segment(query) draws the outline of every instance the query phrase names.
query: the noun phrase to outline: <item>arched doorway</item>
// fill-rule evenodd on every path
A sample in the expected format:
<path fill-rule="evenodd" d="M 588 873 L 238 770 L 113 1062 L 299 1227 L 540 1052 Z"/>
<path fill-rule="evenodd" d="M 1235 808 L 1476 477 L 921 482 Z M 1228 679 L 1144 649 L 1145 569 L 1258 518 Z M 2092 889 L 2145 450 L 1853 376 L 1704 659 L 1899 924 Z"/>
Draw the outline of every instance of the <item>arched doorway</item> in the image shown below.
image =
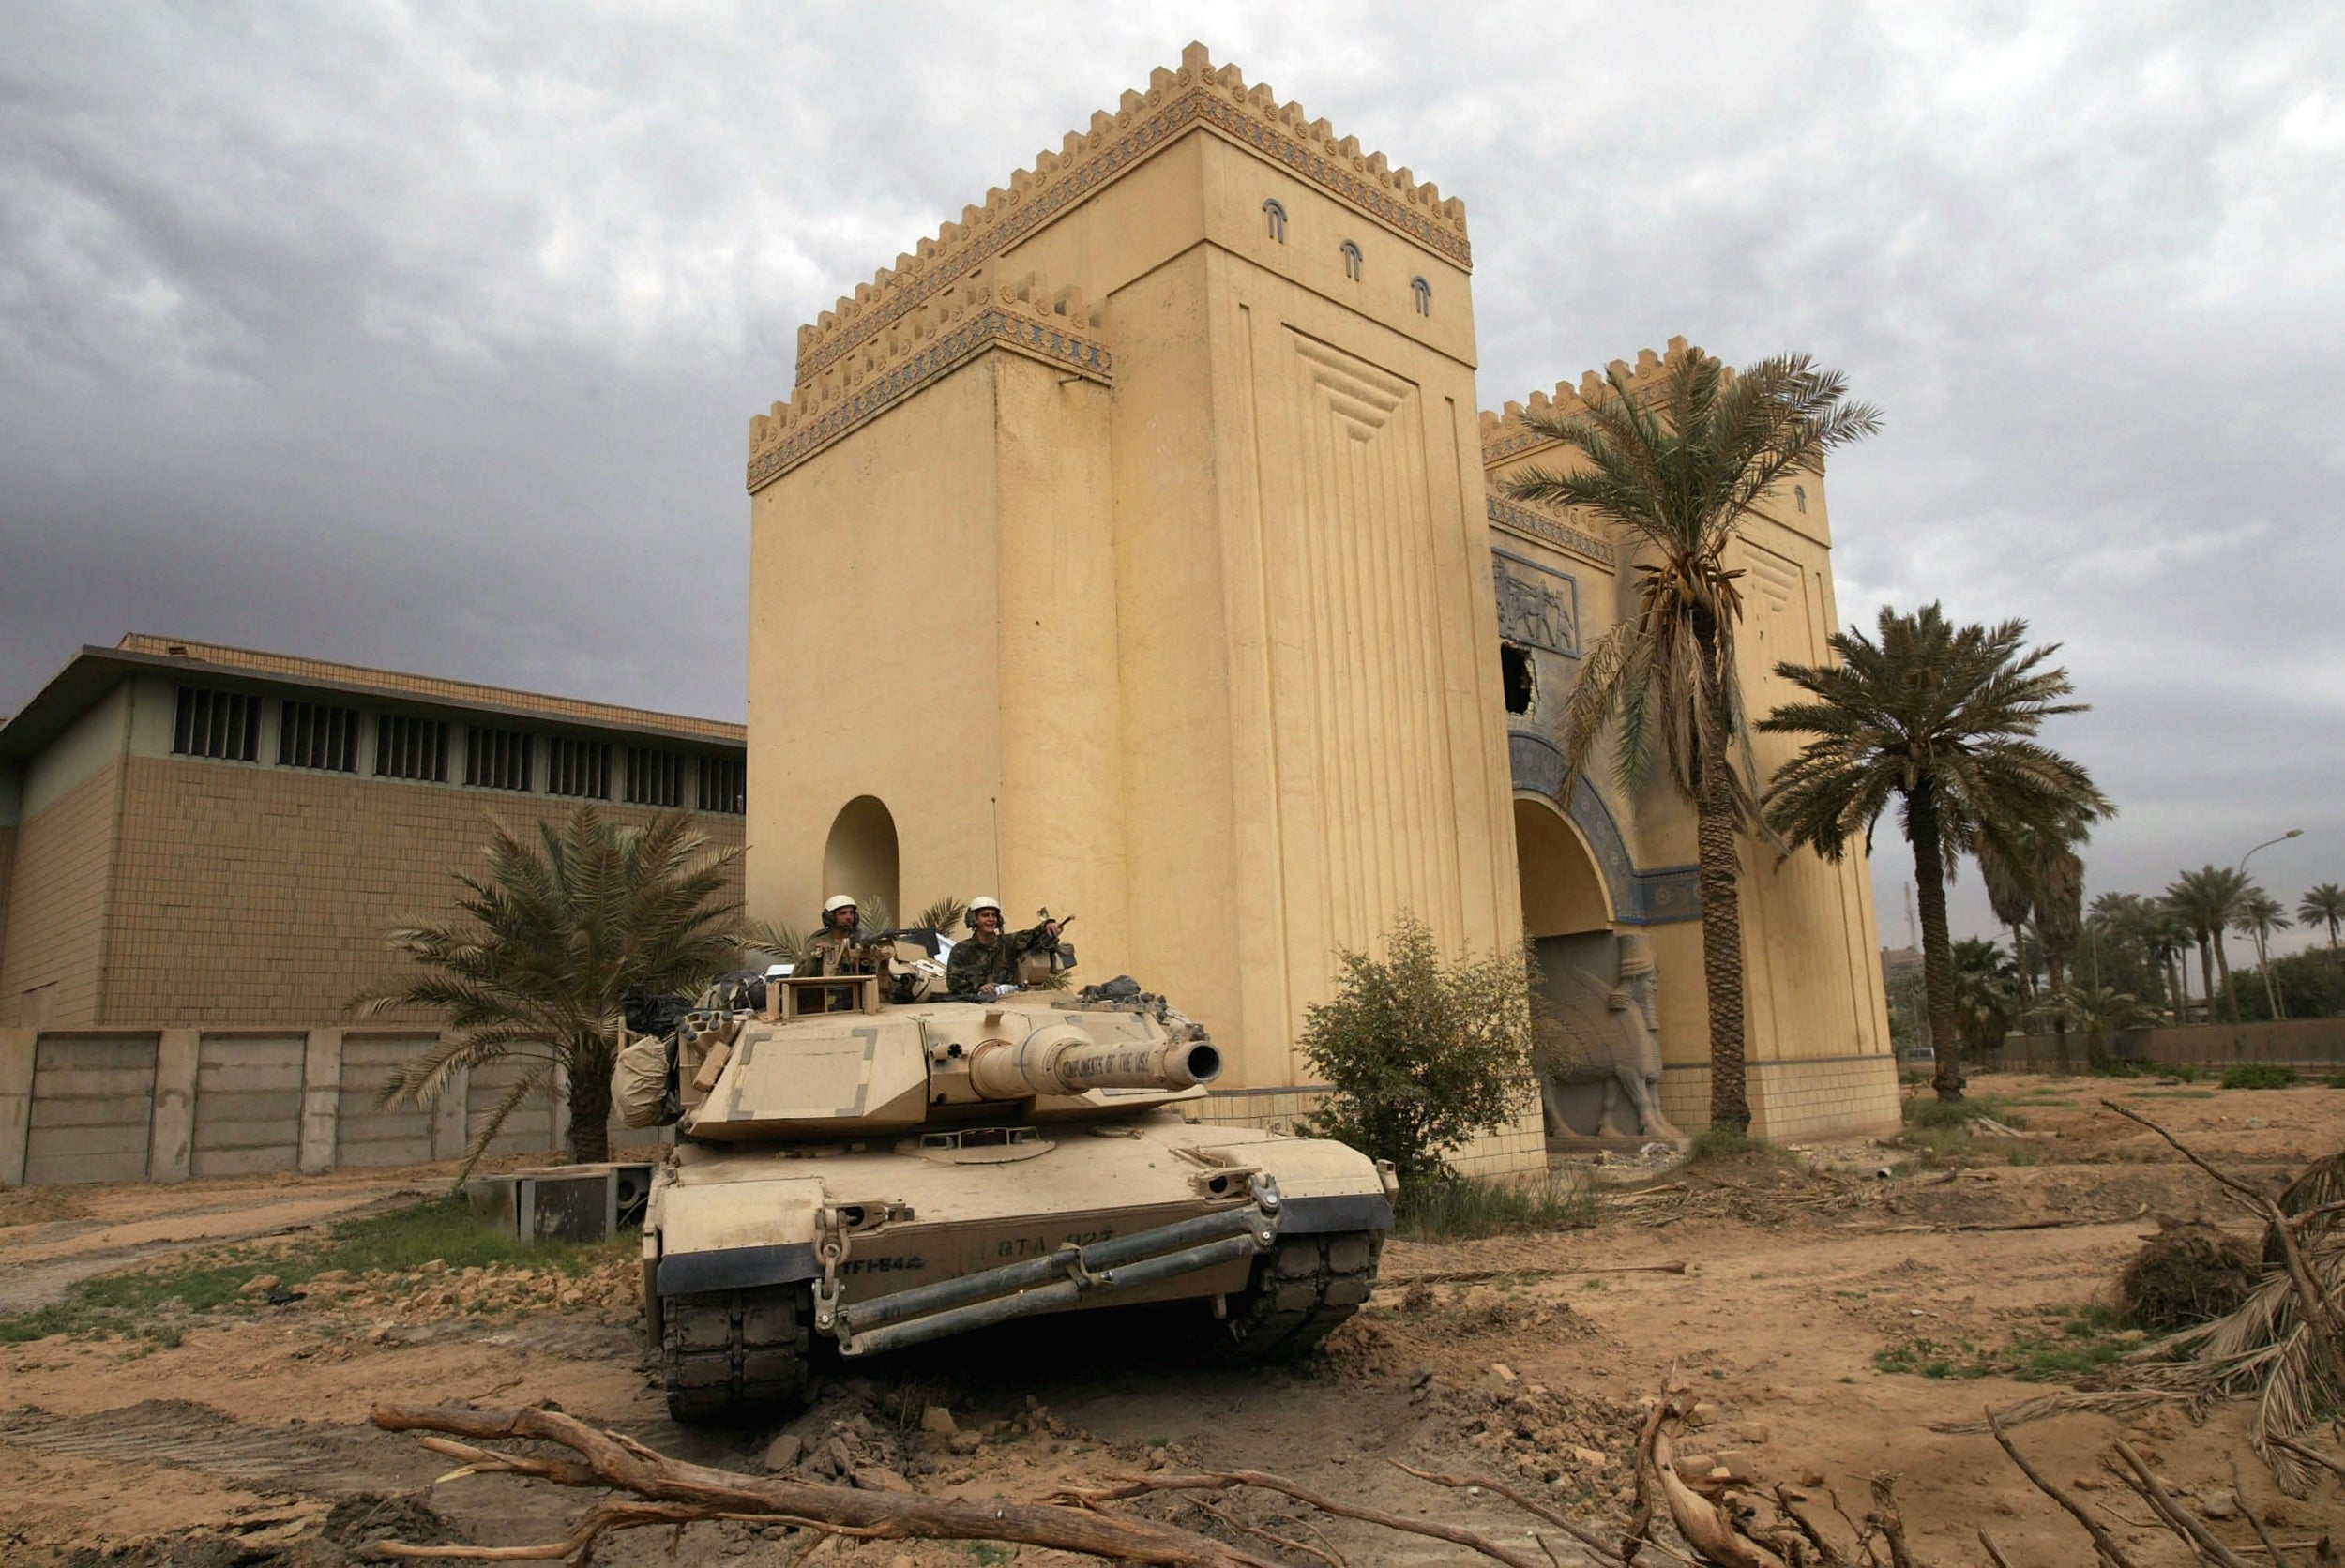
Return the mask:
<path fill-rule="evenodd" d="M 1576 831 L 1551 801 L 1541 796 L 1517 796 L 1514 805 L 1520 885 L 1526 930 L 1537 941 L 1611 931 L 1611 912 L 1603 878 L 1594 858 Z"/>
<path fill-rule="evenodd" d="M 900 919 L 898 834 L 890 811 L 876 796 L 863 795 L 849 801 L 837 814 L 827 837 L 824 858 L 823 887 L 825 897 L 841 893 L 865 902 L 883 901 L 887 922 Z M 867 914 L 867 922 L 879 912 Z"/>

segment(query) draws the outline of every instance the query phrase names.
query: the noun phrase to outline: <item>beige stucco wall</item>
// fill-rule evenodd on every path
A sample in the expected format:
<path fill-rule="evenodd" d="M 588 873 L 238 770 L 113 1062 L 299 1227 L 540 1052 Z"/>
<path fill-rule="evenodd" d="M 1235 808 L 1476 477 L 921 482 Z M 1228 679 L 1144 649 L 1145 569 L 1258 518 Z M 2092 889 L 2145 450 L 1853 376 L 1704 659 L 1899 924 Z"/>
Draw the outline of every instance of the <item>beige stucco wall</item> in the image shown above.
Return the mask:
<path fill-rule="evenodd" d="M 821 851 L 837 811 L 858 793 L 884 799 L 898 822 L 905 905 L 994 890 L 1021 921 L 1037 905 L 1076 912 L 1085 978 L 1130 972 L 1203 1019 L 1229 1054 L 1233 1086 L 1296 1082 L 1293 1040 L 1306 1005 L 1329 995 L 1335 947 L 1371 945 L 1404 907 L 1427 918 L 1454 951 L 1510 942 L 1520 925 L 1473 410 L 1472 324 L 1464 273 L 1212 134 L 1194 129 L 1025 239 L 993 264 L 1005 276 L 1036 266 L 1098 304 L 1115 358 L 1112 389 L 998 351 L 916 392 L 757 491 L 752 505 L 750 902 L 753 912 L 805 926 L 824 889 Z M 894 628 L 900 662 L 924 671 L 919 701 L 888 703 L 803 678 L 838 621 Z M 1260 204 L 1273 195 L 1288 206 L 1287 243 L 1271 241 Z M 1350 237 L 1367 256 L 1361 283 L 1346 280 L 1339 246 Z M 1434 279 L 1436 313 L 1416 315 L 1409 279 Z"/>
<path fill-rule="evenodd" d="M 1307 1006 L 1329 994 L 1336 949 L 1370 946 L 1403 908 L 1428 919 L 1452 952 L 1511 943 L 1525 927 L 1517 822 L 1560 876 L 1538 886 L 1535 919 L 1558 932 L 1655 918 L 1671 1104 L 1683 1114 L 1707 1055 L 1697 925 L 1690 924 L 1691 814 L 1661 791 L 1628 801 L 1606 784 L 1608 871 L 1583 828 L 1517 778 L 1502 690 L 1464 212 L 1196 49 L 800 331 L 797 387 L 751 425 L 750 906 L 756 914 L 806 926 L 826 887 L 824 847 L 841 807 L 868 793 L 887 803 L 899 836 L 901 907 L 994 891 L 1020 921 L 1039 905 L 1078 912 L 1084 979 L 1128 972 L 1203 1019 L 1230 1056 L 1223 1117 L 1309 1080 L 1293 1045 Z M 1755 1097 L 1784 1128 L 1896 1117 L 1862 860 L 1836 868 L 1753 854 L 1747 887 Z M 1834 616 L 1820 483 L 1809 513 L 1749 541 L 1755 594 L 1747 659 L 1820 656 Z M 1581 559 L 1535 535 L 1502 543 L 1573 573 L 1589 641 L 1622 614 L 1631 587 L 1608 544 Z M 1500 1166 L 1536 1158 L 1535 1116 L 1468 1157 Z M 1632 908 L 1615 909 L 1606 876 L 1629 876 Z M 1561 670 L 1540 714 L 1551 721 L 1568 676 Z"/>

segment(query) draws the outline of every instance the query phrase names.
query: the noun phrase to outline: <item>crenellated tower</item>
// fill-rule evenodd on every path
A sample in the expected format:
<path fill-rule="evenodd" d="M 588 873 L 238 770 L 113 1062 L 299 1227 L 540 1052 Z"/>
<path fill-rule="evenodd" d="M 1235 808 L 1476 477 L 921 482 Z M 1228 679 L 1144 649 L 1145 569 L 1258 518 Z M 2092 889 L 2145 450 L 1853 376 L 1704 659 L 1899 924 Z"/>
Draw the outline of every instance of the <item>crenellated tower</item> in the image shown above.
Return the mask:
<path fill-rule="evenodd" d="M 1128 972 L 1205 1021 L 1232 1063 L 1214 1115 L 1259 1122 L 1306 1108 L 1294 1043 L 1307 1007 L 1331 994 L 1338 949 L 1370 948 L 1404 909 L 1427 920 L 1451 952 L 1511 945 L 1526 926 L 1599 943 L 1643 926 L 1661 950 L 1662 1037 L 1680 1077 L 1700 963 L 1678 951 L 1695 906 L 1666 802 L 1559 803 L 1535 712 L 1510 712 L 1518 666 L 1550 700 L 1566 688 L 1583 637 L 1614 617 L 1627 563 L 1599 527 L 1496 495 L 1491 477 L 1541 453 L 1519 413 L 1476 415 L 1470 247 L 1463 205 L 1195 46 L 799 330 L 794 386 L 749 425 L 752 548 L 748 899 L 752 913 L 797 927 L 834 891 L 907 910 L 944 895 L 998 894 L 1018 921 L 1040 906 L 1073 914 L 1086 980 Z M 1469 1168 L 1536 1165 L 1543 1153 L 1536 1115 L 1469 1153 Z M 1563 894 L 1538 871 L 1566 842 L 1593 868 Z M 1605 394 L 1594 378 L 1529 406 Z M 1849 1036 L 1846 1015 L 1813 1040 Z"/>
<path fill-rule="evenodd" d="M 1417 912 L 1454 950 L 1508 942 L 1520 925 L 1474 393 L 1475 343 L 1464 206 L 1196 46 L 801 329 L 793 393 L 750 422 L 752 520 L 750 909 L 799 926 L 830 890 L 908 902 L 996 891 L 1019 918 L 1041 905 L 1076 912 L 1085 977 L 1128 972 L 1203 1018 L 1265 1110 L 1303 1075 L 1291 1048 L 1305 1005 L 1329 995 L 1334 950 L 1371 945 L 1402 908 Z"/>

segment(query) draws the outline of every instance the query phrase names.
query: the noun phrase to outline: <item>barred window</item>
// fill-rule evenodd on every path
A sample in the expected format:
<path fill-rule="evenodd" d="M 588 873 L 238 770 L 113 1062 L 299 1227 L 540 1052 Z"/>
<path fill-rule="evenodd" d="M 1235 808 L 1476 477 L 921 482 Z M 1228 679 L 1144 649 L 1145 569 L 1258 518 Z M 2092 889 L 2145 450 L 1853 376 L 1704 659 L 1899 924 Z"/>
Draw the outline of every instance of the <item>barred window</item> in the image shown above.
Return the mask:
<path fill-rule="evenodd" d="M 1416 313 L 1430 317 L 1431 288 L 1428 279 L 1420 275 L 1412 279 L 1411 285 Z"/>
<path fill-rule="evenodd" d="M 260 698 L 181 685 L 177 690 L 173 752 L 180 755 L 245 761 L 256 761 L 260 714 Z"/>
<path fill-rule="evenodd" d="M 609 799 L 612 746 L 607 742 L 556 736 L 549 740 L 546 791 L 550 794 L 604 800 Z"/>
<path fill-rule="evenodd" d="M 478 726 L 467 726 L 466 785 L 520 792 L 531 790 L 533 737 L 526 732 Z"/>
<path fill-rule="evenodd" d="M 1354 242 L 1347 239 L 1339 247 L 1347 278 L 1354 281 L 1362 281 L 1364 270 L 1364 258 L 1360 248 Z"/>
<path fill-rule="evenodd" d="M 288 700 L 281 701 L 278 765 L 349 773 L 356 771 L 359 715 L 356 708 Z"/>
<path fill-rule="evenodd" d="M 625 798 L 628 803 L 666 807 L 681 807 L 684 795 L 683 779 L 685 760 L 681 753 L 651 747 L 632 746 L 626 747 Z"/>
<path fill-rule="evenodd" d="M 448 722 L 391 715 L 379 716 L 375 772 L 378 776 L 442 783 L 446 783 L 449 728 Z"/>
<path fill-rule="evenodd" d="M 746 767 L 744 759 L 703 757 L 700 761 L 698 801 L 700 811 L 742 814 L 746 808 Z"/>
<path fill-rule="evenodd" d="M 1267 198 L 1262 204 L 1266 217 L 1268 235 L 1274 241 L 1284 244 L 1286 237 L 1288 216 L 1283 204 L 1275 198 Z"/>

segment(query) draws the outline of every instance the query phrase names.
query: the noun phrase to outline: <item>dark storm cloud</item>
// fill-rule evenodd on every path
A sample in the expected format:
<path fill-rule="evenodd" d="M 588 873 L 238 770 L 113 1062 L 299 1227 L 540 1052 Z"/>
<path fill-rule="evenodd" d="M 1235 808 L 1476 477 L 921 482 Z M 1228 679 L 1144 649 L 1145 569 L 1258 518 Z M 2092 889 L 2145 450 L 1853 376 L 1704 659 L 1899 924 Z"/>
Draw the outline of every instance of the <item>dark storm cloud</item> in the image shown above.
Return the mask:
<path fill-rule="evenodd" d="M 2345 450 L 2337 366 L 2345 245 L 2345 30 L 2333 8 L 1115 8 L 400 7 L 12 8 L 0 26 L 0 709 L 19 702 L 74 645 L 141 627 L 720 715 L 741 712 L 747 530 L 739 479 L 747 415 L 789 389 L 795 326 L 1196 38 L 1471 206 L 1484 400 L 1490 407 L 1680 332 L 1732 359 L 1795 346 L 1845 369 L 1891 423 L 1832 475 L 1843 619 L 1939 597 L 1963 618 L 2024 617 L 2063 653 L 2095 710 L 2053 737 L 2093 764 L 2126 812 L 2095 837 L 2094 887 L 2142 887 L 2298 824 L 2307 836 L 2256 861 L 2276 892 L 2345 876 L 2345 644 L 2335 608 L 2345 551 L 2333 501 Z M 1884 841 L 1884 932 L 1901 942 L 1899 855 Z M 1958 924 L 1984 922 L 1973 880 L 1958 897 Z"/>

